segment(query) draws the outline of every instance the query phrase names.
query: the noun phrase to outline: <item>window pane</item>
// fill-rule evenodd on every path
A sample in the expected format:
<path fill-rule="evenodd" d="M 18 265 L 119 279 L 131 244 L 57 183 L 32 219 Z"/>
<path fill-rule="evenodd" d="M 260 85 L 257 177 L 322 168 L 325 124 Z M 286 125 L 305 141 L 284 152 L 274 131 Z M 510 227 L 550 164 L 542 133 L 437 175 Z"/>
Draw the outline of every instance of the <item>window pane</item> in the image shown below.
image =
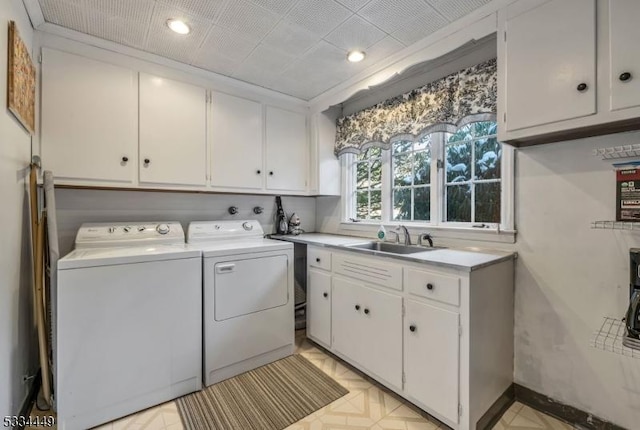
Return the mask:
<path fill-rule="evenodd" d="M 423 220 L 427 221 L 430 220 L 430 187 L 420 187 L 414 189 L 414 220 Z"/>
<path fill-rule="evenodd" d="M 497 122 L 477 122 L 469 125 L 470 129 L 470 132 L 473 137 L 479 137 L 493 135 L 497 133 Z"/>
<path fill-rule="evenodd" d="M 412 183 L 412 155 L 408 154 L 404 155 L 393 156 L 393 175 L 394 179 L 393 186 L 410 186 Z"/>
<path fill-rule="evenodd" d="M 414 146 L 414 151 L 418 151 L 428 149 L 431 147 L 431 140 L 432 134 L 427 134 L 429 135 L 426 135 L 415 143 Z"/>
<path fill-rule="evenodd" d="M 368 151 L 369 158 L 380 158 L 381 156 L 381 148 L 377 147 L 371 147 L 373 148 L 369 148 Z"/>
<path fill-rule="evenodd" d="M 382 164 L 381 160 L 376 160 L 371 163 L 370 178 L 370 184 L 371 188 L 380 188 L 382 180 Z"/>
<path fill-rule="evenodd" d="M 476 179 L 484 180 L 485 179 L 500 179 L 501 146 L 494 137 L 488 139 L 480 139 L 475 142 L 475 154 L 476 160 L 475 171 Z"/>
<path fill-rule="evenodd" d="M 466 125 L 457 130 L 454 134 L 449 134 L 448 138 L 446 141 L 449 143 L 455 142 L 472 139 L 474 137 L 473 136 L 471 132 L 471 127 L 470 125 Z"/>
<path fill-rule="evenodd" d="M 471 142 L 460 142 L 462 143 L 451 144 L 446 146 L 446 182 L 458 182 L 469 181 L 471 178 Z"/>
<path fill-rule="evenodd" d="M 501 189 L 499 181 L 492 183 L 484 183 L 476 184 L 475 189 L 475 221 L 479 222 L 500 223 L 501 194 Z"/>
<path fill-rule="evenodd" d="M 367 188 L 369 186 L 368 167 L 368 162 L 362 162 L 361 163 L 357 163 L 356 184 L 357 189 Z"/>
<path fill-rule="evenodd" d="M 382 210 L 381 207 L 381 190 L 371 191 L 370 196 L 371 201 L 370 202 L 371 211 L 368 218 L 377 220 L 381 219 Z"/>
<path fill-rule="evenodd" d="M 450 185 L 446 187 L 447 199 L 447 221 L 464 222 L 471 222 L 471 190 L 470 185 Z"/>
<path fill-rule="evenodd" d="M 405 153 L 411 151 L 413 143 L 410 141 L 398 141 L 400 142 L 395 142 L 393 145 L 393 152 L 394 154 Z"/>
<path fill-rule="evenodd" d="M 393 200 L 394 204 L 393 209 L 393 213 L 392 215 L 394 220 L 411 220 L 411 188 L 405 188 L 403 189 L 394 189 L 393 194 Z"/>
<path fill-rule="evenodd" d="M 368 191 L 357 191 L 356 194 L 356 215 L 357 219 L 367 219 L 369 214 L 368 213 Z"/>
<path fill-rule="evenodd" d="M 427 150 L 414 153 L 414 158 L 415 162 L 414 169 L 414 185 L 430 184 L 430 171 L 431 155 L 430 150 Z"/>

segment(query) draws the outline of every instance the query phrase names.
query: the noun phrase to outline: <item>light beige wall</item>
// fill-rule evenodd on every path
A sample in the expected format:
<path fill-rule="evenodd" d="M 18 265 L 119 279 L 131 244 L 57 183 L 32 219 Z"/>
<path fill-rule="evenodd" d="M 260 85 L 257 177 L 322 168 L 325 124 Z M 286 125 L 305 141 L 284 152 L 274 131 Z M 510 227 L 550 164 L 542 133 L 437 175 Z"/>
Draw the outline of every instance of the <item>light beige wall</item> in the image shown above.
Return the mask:
<path fill-rule="evenodd" d="M 7 56 L 8 20 L 16 21 L 20 33 L 27 46 L 32 46 L 33 32 L 22 2 L 18 0 L 5 0 L 0 3 L 0 99 L 5 106 L 0 117 L 0 333 L 0 417 L 15 415 L 20 409 L 27 396 L 30 383 L 23 383 L 22 376 L 34 373 L 37 368 L 37 347 L 32 313 L 30 241 L 29 236 L 28 199 L 26 183 L 27 167 L 30 162 L 31 152 L 30 136 L 6 108 Z"/>

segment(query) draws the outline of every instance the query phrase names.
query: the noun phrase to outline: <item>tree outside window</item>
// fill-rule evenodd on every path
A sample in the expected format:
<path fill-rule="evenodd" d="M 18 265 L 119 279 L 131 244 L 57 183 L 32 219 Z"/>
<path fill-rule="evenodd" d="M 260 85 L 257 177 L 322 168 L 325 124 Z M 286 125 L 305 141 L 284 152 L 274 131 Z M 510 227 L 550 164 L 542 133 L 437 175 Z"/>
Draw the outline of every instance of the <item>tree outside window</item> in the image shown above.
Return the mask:
<path fill-rule="evenodd" d="M 418 141 L 403 141 L 395 142 L 392 147 L 393 203 L 392 220 L 411 220 L 430 221 L 430 196 L 431 136 L 428 135 Z"/>
<path fill-rule="evenodd" d="M 363 219 L 380 220 L 382 216 L 382 149 L 372 147 L 357 156 L 354 164 L 356 175 L 355 200 L 355 210 L 357 219 Z"/>

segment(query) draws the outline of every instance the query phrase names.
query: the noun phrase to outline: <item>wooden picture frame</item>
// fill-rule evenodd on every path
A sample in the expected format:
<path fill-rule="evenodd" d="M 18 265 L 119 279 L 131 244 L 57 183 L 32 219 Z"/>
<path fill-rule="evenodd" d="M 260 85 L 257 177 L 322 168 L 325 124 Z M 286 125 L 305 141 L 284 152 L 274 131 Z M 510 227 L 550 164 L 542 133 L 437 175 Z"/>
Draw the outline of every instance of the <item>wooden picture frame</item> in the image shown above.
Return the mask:
<path fill-rule="evenodd" d="M 16 25 L 14 21 L 9 21 L 8 54 L 8 61 L 7 106 L 9 110 L 18 120 L 27 131 L 31 134 L 35 134 L 35 101 L 36 71 L 27 47 L 21 39 Z"/>

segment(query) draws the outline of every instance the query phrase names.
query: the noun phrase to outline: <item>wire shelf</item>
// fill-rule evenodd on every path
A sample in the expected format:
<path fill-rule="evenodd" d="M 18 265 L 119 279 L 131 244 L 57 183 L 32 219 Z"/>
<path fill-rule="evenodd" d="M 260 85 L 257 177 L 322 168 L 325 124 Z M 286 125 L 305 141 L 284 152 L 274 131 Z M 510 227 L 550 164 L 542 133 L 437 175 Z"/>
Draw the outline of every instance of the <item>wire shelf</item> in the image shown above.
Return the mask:
<path fill-rule="evenodd" d="M 618 221 L 595 221 L 591 223 L 591 228 L 594 229 L 624 230 L 631 231 L 640 231 L 640 222 Z"/>
<path fill-rule="evenodd" d="M 603 322 L 599 330 L 595 331 L 591 342 L 591 346 L 598 349 L 633 358 L 640 359 L 640 349 L 636 349 L 627 347 L 623 343 L 627 337 L 626 334 L 625 324 L 622 320 L 609 317 L 604 317 Z"/>
<path fill-rule="evenodd" d="M 611 147 L 594 149 L 593 151 L 593 155 L 602 157 L 603 160 L 619 159 L 630 158 L 640 158 L 640 144 L 630 144 L 632 145 L 627 145 Z"/>

